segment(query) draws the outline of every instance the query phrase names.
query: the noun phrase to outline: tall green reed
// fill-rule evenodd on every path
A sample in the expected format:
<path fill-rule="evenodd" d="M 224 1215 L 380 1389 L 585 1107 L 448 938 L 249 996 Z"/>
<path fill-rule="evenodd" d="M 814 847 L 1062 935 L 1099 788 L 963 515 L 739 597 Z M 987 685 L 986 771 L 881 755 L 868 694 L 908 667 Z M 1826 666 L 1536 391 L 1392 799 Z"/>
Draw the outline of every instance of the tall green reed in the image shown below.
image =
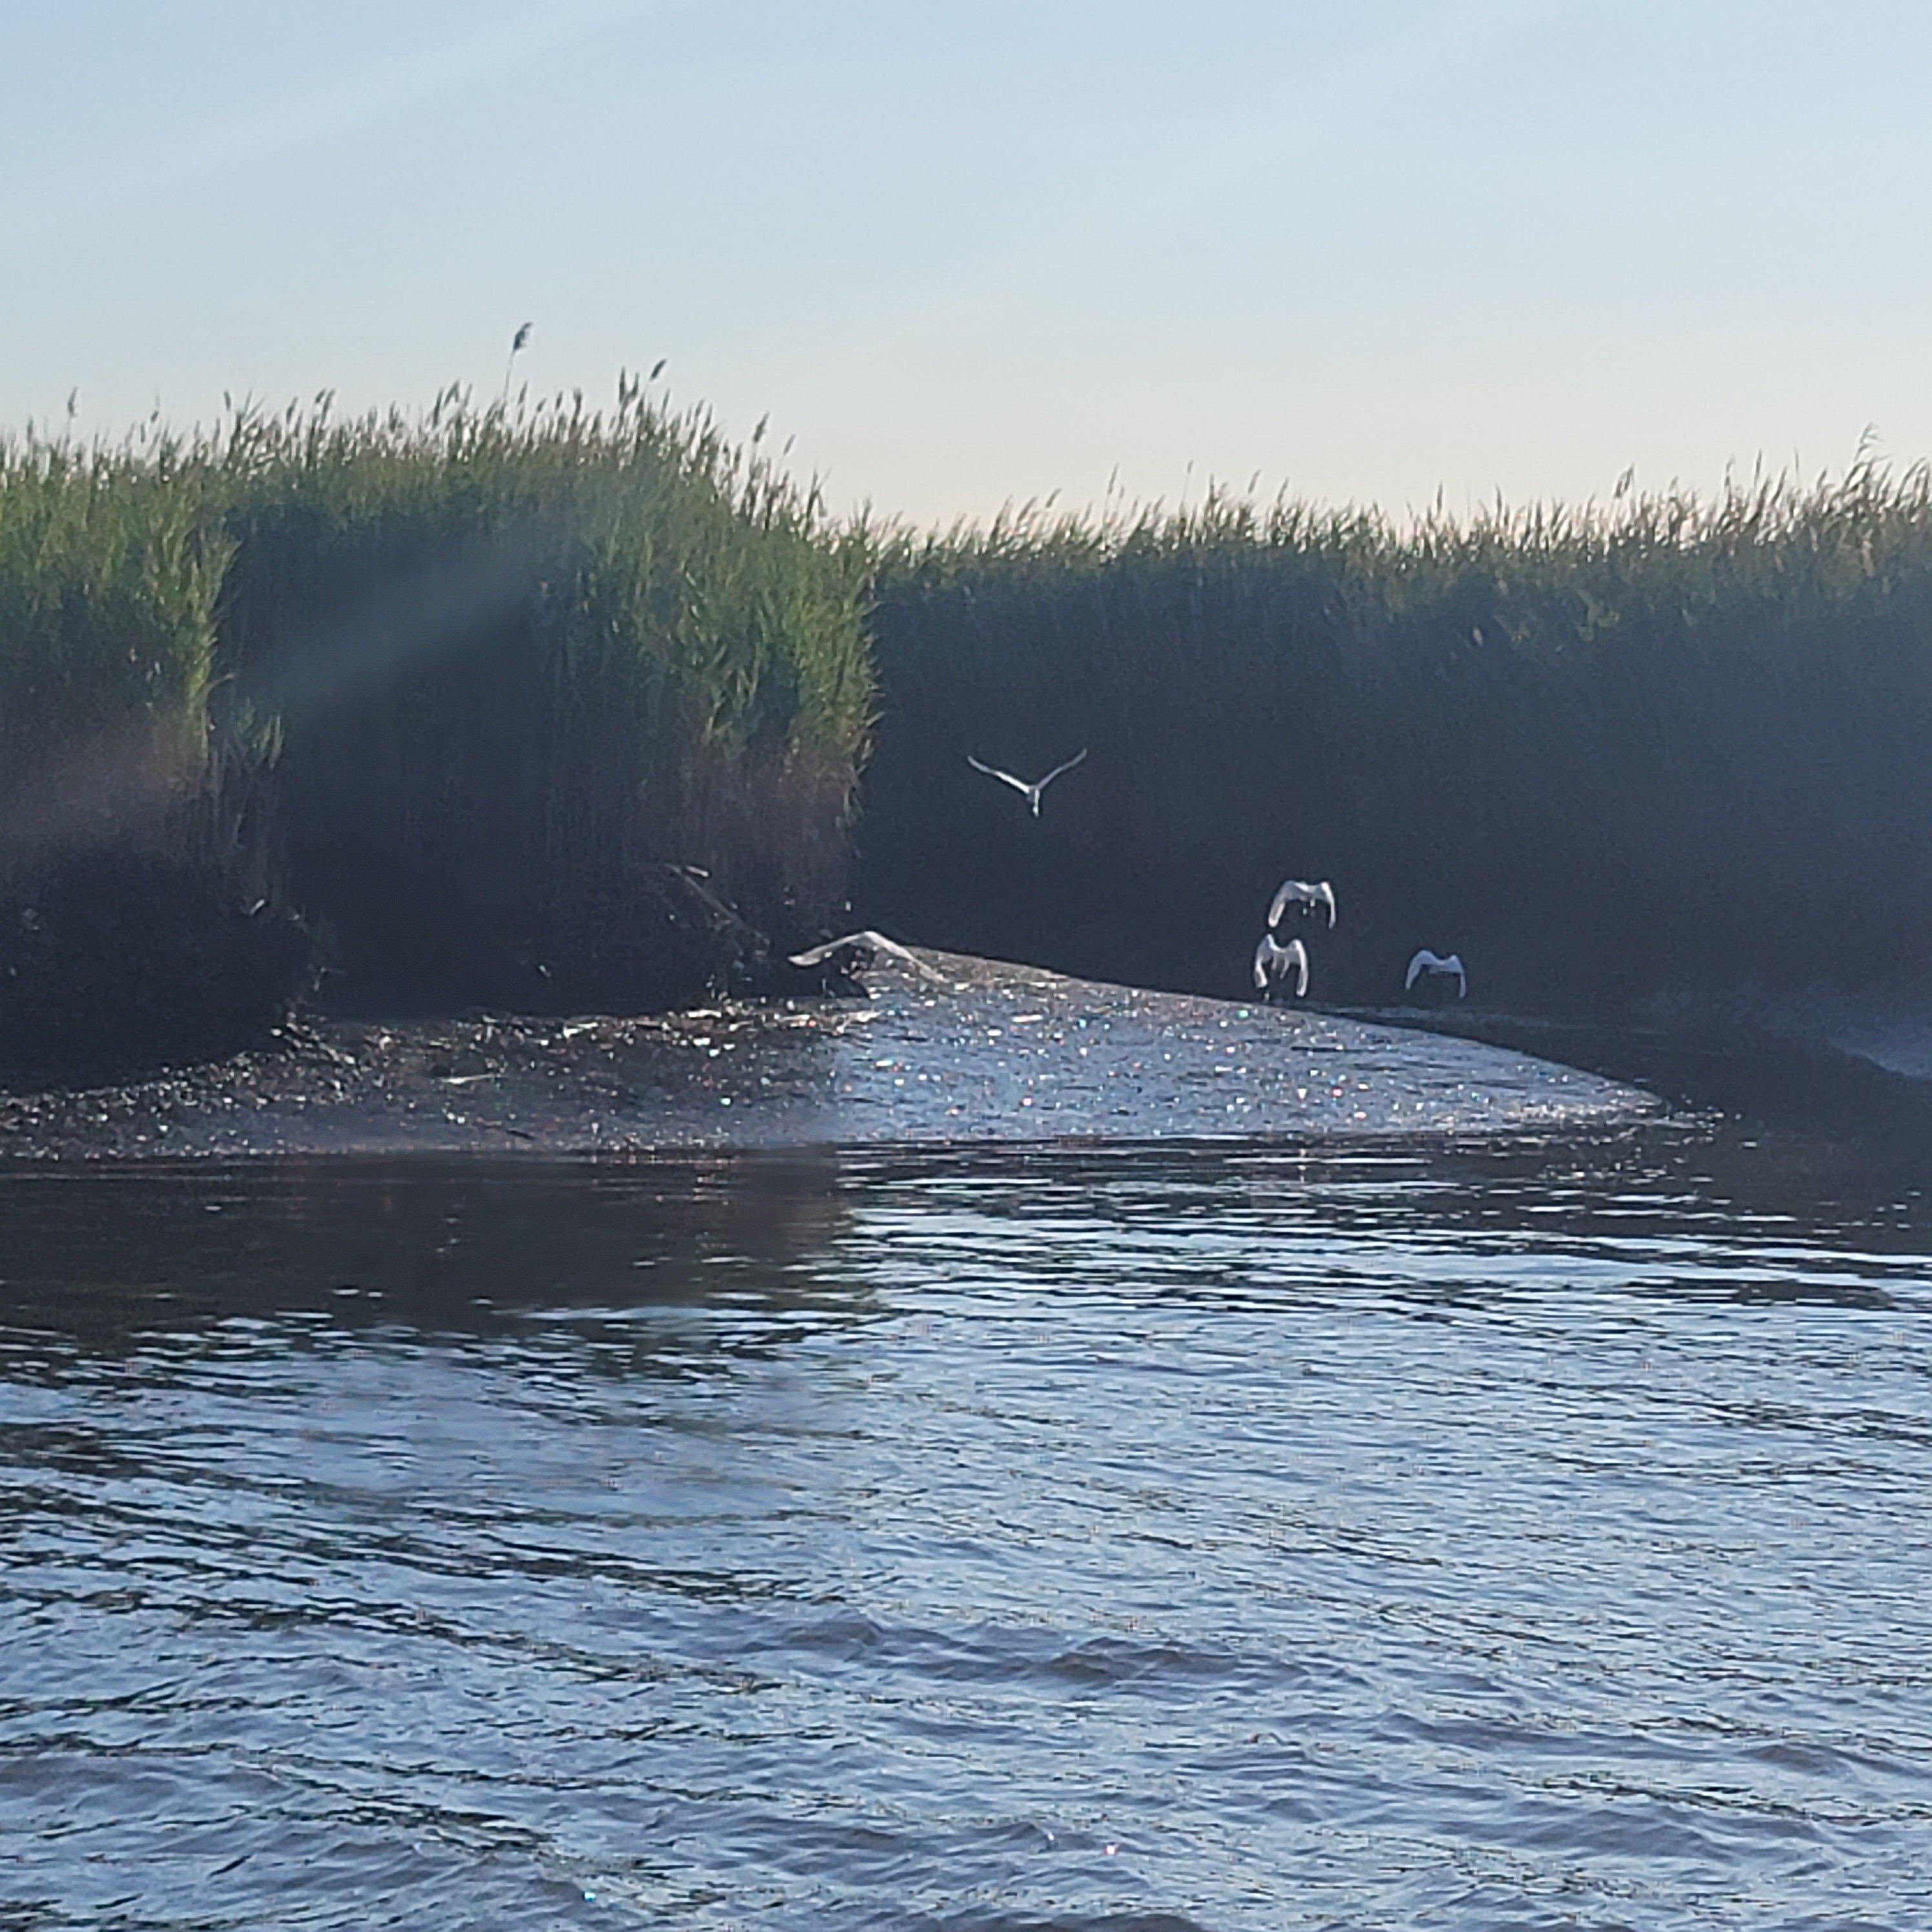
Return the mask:
<path fill-rule="evenodd" d="M 0 888 L 64 850 L 104 840 L 163 841 L 211 798 L 219 763 L 212 756 L 207 706 L 216 674 L 215 608 L 230 546 L 202 516 L 198 493 L 166 460 L 152 461 L 130 447 L 88 449 L 34 436 L 0 440 Z"/>
<path fill-rule="evenodd" d="M 1345 916 L 1316 948 L 1317 992 L 1344 999 L 1386 998 L 1413 946 L 1462 948 L 1484 992 L 1546 1004 L 1633 998 L 1666 988 L 1911 978 L 1932 950 L 1932 490 L 1925 472 L 1865 467 L 1810 489 L 1762 478 L 1704 504 L 1678 494 L 1394 524 L 1374 514 L 1212 498 L 1199 509 L 1092 520 L 1022 513 L 942 536 L 884 533 L 875 620 L 884 722 L 868 786 L 862 874 L 871 908 L 935 939 L 1152 980 L 1237 990 L 1270 890 L 1286 872 L 1335 879 Z M 964 764 L 968 751 L 1028 773 L 1091 744 L 1090 762 L 1051 795 L 1040 824 Z"/>
<path fill-rule="evenodd" d="M 242 411 L 201 453 L 234 549 L 220 625 L 238 699 L 280 722 L 280 808 L 298 898 L 329 914 L 351 958 L 380 982 L 484 998 L 624 998 L 622 977 L 644 977 L 664 908 L 644 883 L 650 867 L 688 867 L 782 941 L 816 928 L 844 895 L 850 806 L 870 721 L 872 686 L 861 616 L 866 561 L 857 543 L 831 530 L 816 501 L 699 413 L 674 414 L 628 381 L 608 415 L 572 397 L 530 408 L 476 405 L 452 390 L 419 418 L 394 412 L 338 422 L 326 404 L 273 417 Z"/>
<path fill-rule="evenodd" d="M 727 901 L 782 943 L 818 931 L 844 894 L 851 803 L 873 706 L 862 614 L 868 557 L 754 448 L 732 446 L 703 412 L 676 413 L 628 380 L 606 413 L 581 400 L 480 406 L 452 390 L 424 412 L 338 419 L 327 398 L 274 415 L 244 405 L 211 430 L 176 435 L 154 424 L 111 448 L 28 436 L 0 446 L 0 890 L 34 933 L 36 878 L 86 872 L 60 901 L 70 928 L 94 934 L 147 920 L 171 888 L 135 854 L 188 869 L 209 945 L 228 944 L 224 920 L 266 896 L 300 909 L 350 974 L 374 992 L 424 999 L 650 1003 L 690 994 L 725 963 L 708 920 Z M 118 924 L 85 913 L 88 895 L 127 900 Z M 64 968 L 38 939 L 43 991 L 51 998 Z"/>

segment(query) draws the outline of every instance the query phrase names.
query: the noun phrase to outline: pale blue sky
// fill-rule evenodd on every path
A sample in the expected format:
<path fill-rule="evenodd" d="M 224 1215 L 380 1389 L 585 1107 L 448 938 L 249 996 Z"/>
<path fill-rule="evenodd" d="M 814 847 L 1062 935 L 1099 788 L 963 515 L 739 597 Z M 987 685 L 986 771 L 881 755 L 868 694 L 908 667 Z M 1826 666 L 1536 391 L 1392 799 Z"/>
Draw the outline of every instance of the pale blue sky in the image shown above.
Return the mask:
<path fill-rule="evenodd" d="M 58 416 L 76 387 L 84 431 L 213 412 L 226 390 L 275 401 L 332 387 L 348 404 L 422 400 L 452 380 L 494 393 L 514 326 L 534 324 L 521 380 L 608 396 L 617 370 L 669 358 L 667 382 L 742 434 L 765 412 L 833 500 L 939 520 L 1042 494 L 1177 497 L 1209 478 L 1386 506 L 1608 494 L 1621 471 L 1710 490 L 1729 464 L 1842 469 L 1868 423 L 1898 460 L 1932 454 L 1932 11 L 1922 0 L 340 0 L 301 8 L 248 0 L 0 0 L 0 424 Z"/>

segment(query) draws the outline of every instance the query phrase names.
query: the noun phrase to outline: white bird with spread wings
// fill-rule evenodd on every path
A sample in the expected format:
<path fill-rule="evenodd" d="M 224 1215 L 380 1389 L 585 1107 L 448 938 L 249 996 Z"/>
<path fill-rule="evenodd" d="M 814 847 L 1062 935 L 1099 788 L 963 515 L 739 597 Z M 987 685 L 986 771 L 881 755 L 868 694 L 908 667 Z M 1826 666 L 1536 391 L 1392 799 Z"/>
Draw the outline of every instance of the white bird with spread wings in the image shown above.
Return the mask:
<path fill-rule="evenodd" d="M 1305 997 L 1310 978 L 1309 956 L 1302 941 L 1297 938 L 1283 946 L 1278 943 L 1271 932 L 1263 934 L 1255 953 L 1252 968 L 1255 986 L 1265 994 L 1271 994 L 1276 986 L 1285 983 L 1292 973 L 1294 979 L 1294 992 L 1296 998 Z"/>
<path fill-rule="evenodd" d="M 1044 789 L 1058 777 L 1078 766 L 1088 756 L 1088 748 L 1084 748 L 1078 754 L 1051 770 L 1037 782 L 1029 783 L 1008 772 L 981 762 L 969 754 L 966 761 L 975 770 L 994 778 L 1020 792 L 1028 801 L 1033 815 L 1038 818 L 1041 814 L 1041 800 Z"/>
<path fill-rule="evenodd" d="M 1424 976 L 1454 978 L 1457 983 L 1458 998 L 1466 998 L 1466 974 L 1459 954 L 1439 956 L 1427 948 L 1418 949 L 1409 962 L 1405 980 L 1405 992 L 1413 988 L 1418 980 Z"/>
<path fill-rule="evenodd" d="M 1268 926 L 1271 930 L 1277 927 L 1291 905 L 1300 906 L 1305 916 L 1325 905 L 1328 926 L 1332 929 L 1336 922 L 1336 912 L 1335 897 L 1331 884 L 1326 880 L 1312 883 L 1291 878 L 1282 882 L 1268 909 Z"/>
<path fill-rule="evenodd" d="M 788 958 L 792 966 L 808 969 L 821 964 L 839 952 L 853 954 L 854 964 L 863 964 L 867 956 L 881 953 L 898 961 L 928 980 L 946 985 L 944 977 L 910 951 L 874 929 L 865 929 L 838 937 Z"/>

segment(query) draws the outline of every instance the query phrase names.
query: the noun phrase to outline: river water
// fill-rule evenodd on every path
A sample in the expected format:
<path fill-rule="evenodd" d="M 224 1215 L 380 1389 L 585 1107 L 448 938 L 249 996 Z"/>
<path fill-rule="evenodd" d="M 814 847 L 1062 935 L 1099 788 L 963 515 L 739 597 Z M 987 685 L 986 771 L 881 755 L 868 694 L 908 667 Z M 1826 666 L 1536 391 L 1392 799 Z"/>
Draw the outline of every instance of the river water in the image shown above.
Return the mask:
<path fill-rule="evenodd" d="M 1210 1148 L 564 1164 L 335 1164 L 0 1176 L 0 1927 L 1248 1928 L 1932 1926 L 1932 1216 L 1906 1162 L 1738 1130 L 1651 1130 L 1499 1149 Z"/>

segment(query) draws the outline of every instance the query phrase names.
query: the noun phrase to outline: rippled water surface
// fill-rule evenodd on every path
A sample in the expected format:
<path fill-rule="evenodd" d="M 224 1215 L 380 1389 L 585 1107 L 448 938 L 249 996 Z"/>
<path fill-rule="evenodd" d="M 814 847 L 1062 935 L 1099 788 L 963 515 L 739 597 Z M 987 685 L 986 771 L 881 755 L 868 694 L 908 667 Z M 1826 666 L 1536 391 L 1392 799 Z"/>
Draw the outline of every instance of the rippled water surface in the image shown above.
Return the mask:
<path fill-rule="evenodd" d="M 1932 1922 L 1932 1223 L 1916 1190 L 1827 1150 L 1655 1137 L 1510 1153 L 1296 1155 L 1264 1148 L 836 1162 L 380 1167 L 0 1178 L 0 1926 L 232 1927 L 1912 1928 Z"/>

